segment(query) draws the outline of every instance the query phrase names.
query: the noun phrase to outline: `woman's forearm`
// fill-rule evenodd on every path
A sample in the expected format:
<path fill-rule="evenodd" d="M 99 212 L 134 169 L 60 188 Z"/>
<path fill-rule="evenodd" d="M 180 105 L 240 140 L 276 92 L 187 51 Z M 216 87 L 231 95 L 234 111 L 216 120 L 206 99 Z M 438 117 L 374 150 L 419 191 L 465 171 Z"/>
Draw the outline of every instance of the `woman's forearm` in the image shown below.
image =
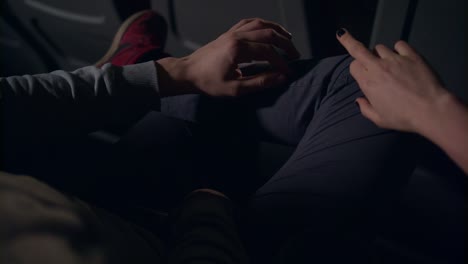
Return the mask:
<path fill-rule="evenodd" d="M 468 175 L 468 108 L 452 95 L 447 93 L 446 95 L 442 96 L 437 104 L 431 106 L 427 120 L 422 120 L 420 123 L 419 133 L 427 138 L 444 150 L 451 159 Z"/>

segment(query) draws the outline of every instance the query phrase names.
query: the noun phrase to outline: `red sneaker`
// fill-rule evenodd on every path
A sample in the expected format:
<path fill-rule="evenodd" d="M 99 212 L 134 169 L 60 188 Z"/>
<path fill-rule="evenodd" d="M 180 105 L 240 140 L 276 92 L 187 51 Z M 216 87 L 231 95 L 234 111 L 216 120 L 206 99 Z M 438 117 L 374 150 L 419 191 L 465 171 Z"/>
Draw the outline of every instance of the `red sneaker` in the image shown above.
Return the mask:
<path fill-rule="evenodd" d="M 146 10 L 134 14 L 124 21 L 117 32 L 108 51 L 95 65 L 99 67 L 107 63 L 111 63 L 114 65 L 121 66 L 159 59 L 168 56 L 163 51 L 167 35 L 167 24 L 162 16 L 151 10 Z"/>

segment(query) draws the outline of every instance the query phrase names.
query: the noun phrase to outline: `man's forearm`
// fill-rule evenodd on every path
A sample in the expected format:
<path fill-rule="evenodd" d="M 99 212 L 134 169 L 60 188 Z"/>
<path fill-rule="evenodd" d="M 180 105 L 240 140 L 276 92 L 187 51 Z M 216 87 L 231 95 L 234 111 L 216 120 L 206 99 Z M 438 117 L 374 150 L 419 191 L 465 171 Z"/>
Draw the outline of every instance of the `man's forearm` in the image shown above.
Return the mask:
<path fill-rule="evenodd" d="M 122 67 L 113 66 L 109 64 L 104 66 L 100 69 L 92 66 L 79 69 L 73 72 L 57 71 L 47 74 L 16 76 L 0 79 L 1 99 L 2 108 L 5 119 L 23 123 L 32 122 L 51 125 L 69 122 L 75 129 L 91 129 L 97 126 L 133 118 L 152 108 L 157 108 L 159 104 L 158 84 L 156 68 L 152 62 Z"/>

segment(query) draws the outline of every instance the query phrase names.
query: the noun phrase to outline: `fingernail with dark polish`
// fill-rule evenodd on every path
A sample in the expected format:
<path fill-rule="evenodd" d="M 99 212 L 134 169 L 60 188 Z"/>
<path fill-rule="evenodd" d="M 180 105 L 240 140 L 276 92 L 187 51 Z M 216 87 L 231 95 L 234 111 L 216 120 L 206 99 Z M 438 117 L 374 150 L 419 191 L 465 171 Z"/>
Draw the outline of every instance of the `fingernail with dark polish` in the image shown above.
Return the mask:
<path fill-rule="evenodd" d="M 355 102 L 356 106 L 359 108 L 360 107 L 358 102 L 356 100 Z"/>
<path fill-rule="evenodd" d="M 342 35 L 346 34 L 346 30 L 343 28 L 341 28 L 337 30 L 336 35 L 339 37 L 344 36 Z"/>

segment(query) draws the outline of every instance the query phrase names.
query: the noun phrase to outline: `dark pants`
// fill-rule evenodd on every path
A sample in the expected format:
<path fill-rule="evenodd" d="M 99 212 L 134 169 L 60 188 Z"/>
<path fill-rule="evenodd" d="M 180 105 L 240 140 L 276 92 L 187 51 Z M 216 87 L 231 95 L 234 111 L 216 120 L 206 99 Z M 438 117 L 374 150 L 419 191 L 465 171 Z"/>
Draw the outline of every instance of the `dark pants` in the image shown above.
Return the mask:
<path fill-rule="evenodd" d="M 99 168 L 92 174 L 90 166 L 77 166 L 71 156 L 63 155 L 68 163 L 55 162 L 68 174 L 68 178 L 51 176 L 49 163 L 38 162 L 44 169 L 44 177 L 37 177 L 66 191 L 68 186 L 80 196 L 90 195 L 89 201 L 104 200 L 121 208 L 120 202 L 135 203 L 139 205 L 163 207 L 169 208 L 191 190 L 201 187 L 218 187 L 211 182 L 231 189 L 232 195 L 247 197 L 248 208 L 243 221 L 243 234 L 256 261 L 271 262 L 268 258 L 282 256 L 287 259 L 292 256 L 288 253 L 281 253 L 281 247 L 297 248 L 299 244 L 312 259 L 328 258 L 340 252 L 344 258 L 354 252 L 354 243 L 341 243 L 345 241 L 353 241 L 356 233 L 363 237 L 372 230 L 372 216 L 376 209 L 392 199 L 409 176 L 414 166 L 414 146 L 411 135 L 380 129 L 363 117 L 354 102 L 362 93 L 347 69 L 352 58 L 341 56 L 318 61 L 302 61 L 291 64 L 297 74 L 295 81 L 285 87 L 238 99 L 215 99 L 197 95 L 181 96 L 163 99 L 161 112 L 170 119 L 158 113 L 156 119 L 144 120 L 113 147 L 108 156 L 97 151 L 88 155 L 77 154 L 81 164 L 97 163 Z M 295 151 L 285 164 L 269 179 L 258 179 L 248 168 L 255 166 L 255 162 L 242 168 L 245 163 L 256 155 L 254 144 L 262 139 L 296 147 Z M 96 197 L 91 196 L 92 188 L 97 192 Z M 303 242 L 296 244 L 296 236 Z M 177 119 L 188 120 L 190 125 Z M 64 175 L 62 171 L 57 171 L 56 175 Z M 197 128 L 191 132 L 192 124 Z M 182 187 L 176 190 L 172 186 Z M 90 162 L 84 161 L 85 156 Z"/>
<path fill-rule="evenodd" d="M 310 61 L 303 61 L 292 64 L 298 74 L 297 79 L 284 88 L 270 91 L 240 99 L 215 101 L 198 96 L 187 96 L 164 99 L 162 105 L 162 112 L 168 115 L 196 122 L 222 132 L 234 131 L 249 139 L 268 140 L 290 145 L 297 148 L 281 169 L 261 186 L 250 199 L 250 211 L 247 217 L 252 227 L 248 231 L 248 235 L 257 234 L 249 241 L 254 243 L 255 252 L 271 256 L 293 234 L 306 231 L 318 237 L 333 234 L 340 236 L 348 236 L 348 232 L 369 231 L 374 210 L 392 199 L 406 181 L 414 168 L 414 146 L 411 135 L 400 133 L 379 128 L 362 116 L 354 100 L 363 95 L 358 86 L 349 73 L 349 65 L 352 60 L 348 55 L 324 59 L 320 62 Z M 219 127 L 229 128 L 220 130 Z"/>

